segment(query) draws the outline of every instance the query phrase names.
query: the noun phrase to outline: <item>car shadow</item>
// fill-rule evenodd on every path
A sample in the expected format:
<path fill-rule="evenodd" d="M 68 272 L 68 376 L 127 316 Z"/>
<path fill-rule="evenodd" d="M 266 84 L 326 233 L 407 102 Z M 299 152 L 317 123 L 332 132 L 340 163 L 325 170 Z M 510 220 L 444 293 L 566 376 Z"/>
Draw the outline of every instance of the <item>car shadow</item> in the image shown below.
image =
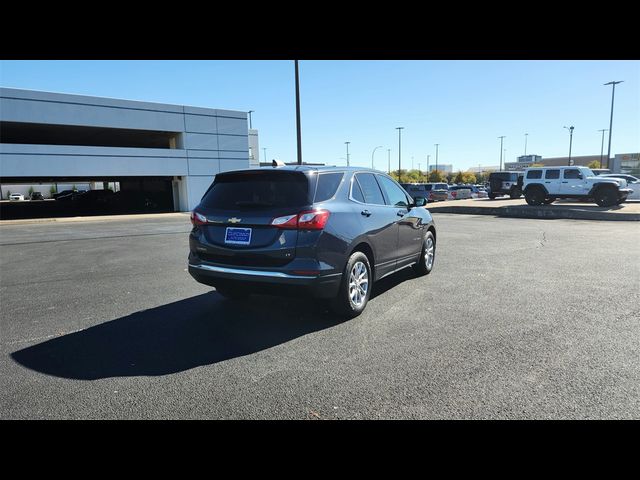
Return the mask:
<path fill-rule="evenodd" d="M 70 379 L 91 380 L 113 377 L 166 375 L 247 355 L 281 344 L 301 336 L 339 324 L 343 320 L 331 315 L 327 309 L 313 302 L 296 299 L 262 296 L 250 296 L 251 302 L 237 302 L 224 300 L 220 295 L 213 291 L 176 302 L 142 311 L 77 332 L 58 337 L 13 353 L 11 357 L 22 366 L 44 374 Z"/>
<path fill-rule="evenodd" d="M 22 366 L 47 375 L 68 379 L 91 380 L 114 377 L 145 376 L 161 376 L 252 354 L 285 343 L 296 338 L 340 324 L 345 320 L 333 314 L 326 303 L 311 299 L 256 295 L 249 297 L 250 301 L 228 301 L 213 291 L 207 293 L 135 313 L 76 332 L 61 336 L 12 353 L 11 358 Z M 371 300 L 407 280 L 415 278 L 412 268 L 407 268 L 374 284 Z"/>

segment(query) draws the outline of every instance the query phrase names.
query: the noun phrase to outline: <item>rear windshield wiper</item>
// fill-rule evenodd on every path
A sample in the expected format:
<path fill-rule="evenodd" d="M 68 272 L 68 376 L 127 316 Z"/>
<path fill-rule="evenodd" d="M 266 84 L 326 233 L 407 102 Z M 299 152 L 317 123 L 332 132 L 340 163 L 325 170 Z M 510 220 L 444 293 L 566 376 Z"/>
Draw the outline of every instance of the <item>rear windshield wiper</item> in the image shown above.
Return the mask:
<path fill-rule="evenodd" d="M 269 207 L 273 206 L 273 204 L 268 202 L 258 201 L 236 201 L 235 204 L 237 206 L 246 206 L 261 207 L 259 206 Z"/>

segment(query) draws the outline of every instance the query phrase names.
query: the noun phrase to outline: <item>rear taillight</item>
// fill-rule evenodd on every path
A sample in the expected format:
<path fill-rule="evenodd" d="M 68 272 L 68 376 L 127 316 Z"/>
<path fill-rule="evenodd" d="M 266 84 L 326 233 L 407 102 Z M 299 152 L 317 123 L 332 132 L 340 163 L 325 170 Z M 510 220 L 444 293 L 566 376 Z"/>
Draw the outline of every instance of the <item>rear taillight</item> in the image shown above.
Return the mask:
<path fill-rule="evenodd" d="M 190 216 L 191 222 L 194 226 L 198 226 L 203 225 L 207 223 L 207 221 L 206 217 L 199 213 L 195 211 L 192 211 Z"/>
<path fill-rule="evenodd" d="M 322 230 L 325 226 L 330 215 L 330 212 L 326 210 L 312 210 L 308 211 L 303 211 L 296 215 L 290 215 L 274 218 L 270 224 L 276 227 L 283 229 L 316 230 Z"/>

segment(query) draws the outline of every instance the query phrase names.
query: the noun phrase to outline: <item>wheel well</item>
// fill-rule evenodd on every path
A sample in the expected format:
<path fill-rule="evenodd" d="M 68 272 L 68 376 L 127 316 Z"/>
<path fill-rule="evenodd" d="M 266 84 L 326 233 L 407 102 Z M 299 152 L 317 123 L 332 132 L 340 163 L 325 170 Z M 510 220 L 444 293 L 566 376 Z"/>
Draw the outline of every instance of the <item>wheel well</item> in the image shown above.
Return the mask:
<path fill-rule="evenodd" d="M 527 185 L 524 191 L 525 194 L 527 191 L 539 189 L 540 190 L 546 195 L 548 194 L 548 192 L 546 188 L 543 185 L 535 183 Z"/>
<path fill-rule="evenodd" d="M 433 235 L 434 239 L 434 244 L 437 244 L 436 232 L 434 227 L 432 226 L 431 225 L 428 229 L 429 232 L 430 230 Z"/>
<path fill-rule="evenodd" d="M 374 256 L 373 251 L 367 243 L 363 242 L 354 247 L 350 254 L 351 256 L 355 251 L 360 251 L 366 255 L 369 261 L 372 272 L 373 274 L 375 270 Z"/>

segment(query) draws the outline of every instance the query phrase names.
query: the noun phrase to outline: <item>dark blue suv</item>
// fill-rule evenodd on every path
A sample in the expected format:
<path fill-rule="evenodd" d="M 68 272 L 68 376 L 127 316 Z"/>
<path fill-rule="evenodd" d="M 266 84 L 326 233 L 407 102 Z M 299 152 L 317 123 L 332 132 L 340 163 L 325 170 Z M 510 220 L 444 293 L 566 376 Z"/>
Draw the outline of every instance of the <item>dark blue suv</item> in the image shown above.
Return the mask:
<path fill-rule="evenodd" d="M 291 294 L 309 293 L 318 298 L 330 299 L 334 311 L 348 317 L 355 317 L 363 311 L 371 294 L 372 283 L 403 268 L 411 266 L 420 275 L 431 273 L 435 260 L 436 230 L 431 214 L 422 206 L 427 202 L 421 197 L 413 198 L 387 175 L 378 171 L 354 167 L 323 167 L 298 166 L 242 170 L 218 174 L 191 215 L 193 226 L 190 236 L 189 272 L 198 282 L 212 286 L 224 297 L 238 299 L 253 293 Z"/>

